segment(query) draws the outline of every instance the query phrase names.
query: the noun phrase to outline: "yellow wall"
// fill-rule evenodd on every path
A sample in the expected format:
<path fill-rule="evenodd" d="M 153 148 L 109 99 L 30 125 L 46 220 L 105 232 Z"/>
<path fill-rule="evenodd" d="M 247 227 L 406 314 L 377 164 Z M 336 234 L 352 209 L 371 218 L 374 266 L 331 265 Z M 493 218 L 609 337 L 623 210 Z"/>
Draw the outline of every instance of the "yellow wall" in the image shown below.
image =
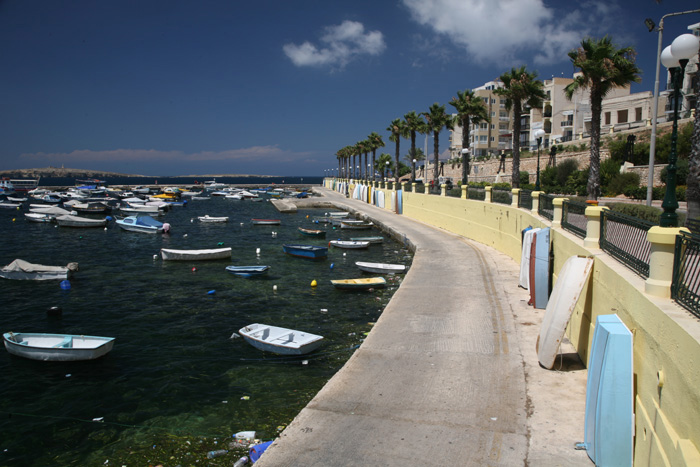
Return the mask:
<path fill-rule="evenodd" d="M 573 255 L 595 256 L 593 274 L 572 315 L 567 334 L 583 361 L 587 362 L 597 315 L 616 313 L 634 334 L 634 379 L 636 424 L 635 455 L 634 464 L 640 466 L 671 466 L 700 465 L 700 352 L 700 322 L 670 300 L 655 298 L 644 293 L 644 280 L 600 250 L 583 248 L 583 240 L 559 228 L 552 228 L 551 234 L 554 262 L 554 282 L 565 260 Z M 506 254 L 519 263 L 521 255 L 521 231 L 528 226 L 537 227 L 552 226 L 548 221 L 526 210 L 505 205 L 404 191 L 403 197 L 403 215 L 469 238 L 492 247 Z M 387 200 L 391 200 L 391 190 L 384 190 Z M 659 387 L 659 373 L 664 384 Z"/>

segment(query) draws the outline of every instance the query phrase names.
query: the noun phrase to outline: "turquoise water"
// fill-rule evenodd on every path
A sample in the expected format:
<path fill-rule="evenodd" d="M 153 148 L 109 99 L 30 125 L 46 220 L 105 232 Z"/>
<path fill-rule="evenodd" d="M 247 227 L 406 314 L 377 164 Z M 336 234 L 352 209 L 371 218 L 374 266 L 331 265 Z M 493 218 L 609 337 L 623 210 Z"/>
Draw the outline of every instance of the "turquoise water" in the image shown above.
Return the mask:
<path fill-rule="evenodd" d="M 191 201 L 186 208 L 175 207 L 161 219 L 172 224 L 171 235 L 149 235 L 122 231 L 112 222 L 107 229 L 75 229 L 26 222 L 20 211 L 0 212 L 0 264 L 7 264 L 17 258 L 41 264 L 64 265 L 75 260 L 81 265 L 68 290 L 61 290 L 58 281 L 41 282 L 0 280 L 0 331 L 68 333 L 116 337 L 115 349 L 99 361 L 71 363 L 38 362 L 0 353 L 0 465 L 105 465 L 194 465 L 197 460 L 212 465 L 230 465 L 237 453 L 208 461 L 206 451 L 226 448 L 234 432 L 255 430 L 259 439 L 272 440 L 351 356 L 398 287 L 401 277 L 390 277 L 387 289 L 365 292 L 340 292 L 331 287 L 330 279 L 361 277 L 354 261 L 410 263 L 410 254 L 404 246 L 385 236 L 385 242 L 365 250 L 330 250 L 327 260 L 311 261 L 284 255 L 282 243 L 327 244 L 330 239 L 379 234 L 378 230 L 364 231 L 333 230 L 328 224 L 313 224 L 309 218 L 324 214 L 324 210 L 302 210 L 295 214 L 281 214 L 268 202 L 259 203 L 217 198 Z M 326 343 L 316 352 L 302 357 L 282 357 L 261 352 L 230 335 L 252 322 L 268 323 L 323 335 Z M 232 261 L 168 262 L 153 258 L 162 247 L 184 249 L 216 248 L 219 243 L 233 247 Z M 238 278 L 223 270 L 228 265 L 270 264 L 269 275 L 251 279 Z M 326 239 L 303 236 L 295 230 L 300 226 L 328 229 Z M 196 219 L 197 215 L 230 216 L 228 224 L 202 224 Z M 280 226 L 258 226 L 249 222 L 254 217 L 283 219 Z M 54 305 L 63 308 L 62 318 L 50 318 L 45 311 Z"/>

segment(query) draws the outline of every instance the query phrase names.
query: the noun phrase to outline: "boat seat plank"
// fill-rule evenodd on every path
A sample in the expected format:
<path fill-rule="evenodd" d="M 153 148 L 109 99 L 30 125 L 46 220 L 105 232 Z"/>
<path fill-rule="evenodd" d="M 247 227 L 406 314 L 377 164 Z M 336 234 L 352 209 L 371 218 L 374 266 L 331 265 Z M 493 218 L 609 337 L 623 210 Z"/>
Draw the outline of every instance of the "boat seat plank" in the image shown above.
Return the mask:
<path fill-rule="evenodd" d="M 53 346 L 55 348 L 68 348 L 72 347 L 72 336 L 66 336 L 61 342 Z"/>

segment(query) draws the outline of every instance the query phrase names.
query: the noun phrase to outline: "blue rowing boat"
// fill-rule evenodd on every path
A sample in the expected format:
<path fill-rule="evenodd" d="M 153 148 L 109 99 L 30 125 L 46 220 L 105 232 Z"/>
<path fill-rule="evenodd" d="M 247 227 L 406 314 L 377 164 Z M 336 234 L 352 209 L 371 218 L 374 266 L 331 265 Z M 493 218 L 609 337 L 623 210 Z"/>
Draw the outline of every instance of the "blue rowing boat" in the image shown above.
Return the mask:
<path fill-rule="evenodd" d="M 322 259 L 327 257 L 328 252 L 328 248 L 319 246 L 310 245 L 288 244 L 284 244 L 283 247 L 283 251 L 287 254 L 293 256 L 311 259 Z"/>
<path fill-rule="evenodd" d="M 232 266 L 234 265 L 225 267 L 226 271 L 241 277 L 249 277 L 261 275 L 266 274 L 271 267 L 267 265 L 239 266 Z"/>

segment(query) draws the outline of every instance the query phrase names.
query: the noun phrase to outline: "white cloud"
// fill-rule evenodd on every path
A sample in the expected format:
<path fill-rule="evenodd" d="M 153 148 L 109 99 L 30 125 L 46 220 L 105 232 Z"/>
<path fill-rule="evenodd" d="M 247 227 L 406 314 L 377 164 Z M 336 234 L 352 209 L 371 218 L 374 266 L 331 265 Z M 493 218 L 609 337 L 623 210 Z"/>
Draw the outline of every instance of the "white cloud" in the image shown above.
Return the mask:
<path fill-rule="evenodd" d="M 345 21 L 339 25 L 325 27 L 325 32 L 321 38 L 321 45 L 317 46 L 307 41 L 299 45 L 290 43 L 283 46 L 284 52 L 296 66 L 322 66 L 326 65 L 343 67 L 359 55 L 379 55 L 385 50 L 386 46 L 383 35 L 380 31 L 372 31 L 366 32 L 362 23 L 351 21 Z"/>
<path fill-rule="evenodd" d="M 497 63 L 512 62 L 524 52 L 533 57 L 536 64 L 547 64 L 568 59 L 566 53 L 577 46 L 583 38 L 600 29 L 601 22 L 611 17 L 611 11 L 619 10 L 618 5 L 592 1 L 578 3 L 578 10 L 568 3 L 565 9 L 555 10 L 546 6 L 542 0 L 403 0 L 415 21 L 432 29 L 466 50 L 472 58 L 481 63 Z"/>

